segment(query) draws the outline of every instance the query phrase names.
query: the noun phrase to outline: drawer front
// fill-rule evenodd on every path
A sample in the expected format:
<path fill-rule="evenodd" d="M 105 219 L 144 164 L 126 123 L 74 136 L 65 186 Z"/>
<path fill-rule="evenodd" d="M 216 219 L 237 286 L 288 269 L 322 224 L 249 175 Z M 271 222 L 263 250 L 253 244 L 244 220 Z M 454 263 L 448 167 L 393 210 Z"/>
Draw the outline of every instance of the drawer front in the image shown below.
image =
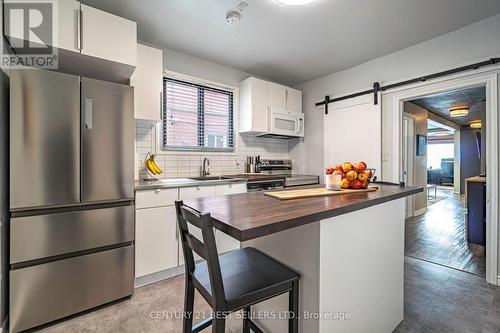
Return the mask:
<path fill-rule="evenodd" d="M 216 191 L 215 190 L 215 186 L 198 186 L 194 187 L 190 187 L 180 188 L 179 197 L 182 200 L 198 198 L 215 196 Z"/>
<path fill-rule="evenodd" d="M 178 200 L 178 188 L 160 189 L 146 190 L 142 190 L 136 191 L 136 209 L 159 207 L 164 206 L 170 206 L 174 205 L 176 200 Z"/>
<path fill-rule="evenodd" d="M 38 259 L 105 246 L 134 241 L 134 206 L 108 208 L 60 213 L 26 217 L 12 218 L 10 232 L 10 263 L 13 264 Z"/>
<path fill-rule="evenodd" d="M 128 246 L 121 248 L 67 259 L 10 271 L 10 332 L 18 332 L 74 314 L 133 294 L 134 268 L 134 246 Z"/>
<path fill-rule="evenodd" d="M 242 193 L 246 193 L 247 192 L 247 188 L 246 183 L 240 183 L 236 184 L 230 184 L 220 185 L 216 186 L 216 194 L 217 196 L 234 194 Z"/>

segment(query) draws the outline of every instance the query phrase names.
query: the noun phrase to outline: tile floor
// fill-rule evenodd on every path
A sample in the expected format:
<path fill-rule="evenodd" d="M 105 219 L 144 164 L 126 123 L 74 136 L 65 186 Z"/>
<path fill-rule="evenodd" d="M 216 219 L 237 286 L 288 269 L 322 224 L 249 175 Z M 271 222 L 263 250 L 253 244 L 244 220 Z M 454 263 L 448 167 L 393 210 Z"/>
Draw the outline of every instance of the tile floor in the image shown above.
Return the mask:
<path fill-rule="evenodd" d="M 471 274 L 412 258 L 406 256 L 405 263 L 405 320 L 395 329 L 396 333 L 409 332 L 480 332 L 485 333 L 500 332 L 500 288 L 487 284 L 484 278 Z M 174 333 L 181 332 L 180 319 L 158 318 L 165 314 L 182 310 L 184 277 L 180 276 L 137 289 L 132 298 L 43 328 L 38 331 L 46 333 L 79 332 L 85 333 L 96 332 L 102 333 L 111 332 L 151 332 Z M 230 319 L 226 332 L 235 333 L 241 332 L 240 320 Z M 194 307 L 199 311 L 209 311 L 208 307 L 199 296 Z M 158 315 L 155 311 L 164 311 Z M 209 328 L 203 332 L 210 332 Z"/>

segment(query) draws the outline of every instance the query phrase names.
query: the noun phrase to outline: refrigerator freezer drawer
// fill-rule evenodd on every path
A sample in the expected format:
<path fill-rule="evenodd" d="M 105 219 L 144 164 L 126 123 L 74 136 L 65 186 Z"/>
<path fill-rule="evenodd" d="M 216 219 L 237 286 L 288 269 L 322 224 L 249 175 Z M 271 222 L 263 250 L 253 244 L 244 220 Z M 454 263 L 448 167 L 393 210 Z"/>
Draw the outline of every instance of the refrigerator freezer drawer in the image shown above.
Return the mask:
<path fill-rule="evenodd" d="M 133 294 L 134 268 L 134 246 L 128 246 L 111 250 L 15 270 L 10 271 L 10 332 L 17 332 L 59 319 Z"/>
<path fill-rule="evenodd" d="M 67 212 L 34 216 L 26 217 L 12 218 L 10 230 L 10 263 L 13 264 L 100 247 L 134 241 L 134 206 L 126 206 Z"/>

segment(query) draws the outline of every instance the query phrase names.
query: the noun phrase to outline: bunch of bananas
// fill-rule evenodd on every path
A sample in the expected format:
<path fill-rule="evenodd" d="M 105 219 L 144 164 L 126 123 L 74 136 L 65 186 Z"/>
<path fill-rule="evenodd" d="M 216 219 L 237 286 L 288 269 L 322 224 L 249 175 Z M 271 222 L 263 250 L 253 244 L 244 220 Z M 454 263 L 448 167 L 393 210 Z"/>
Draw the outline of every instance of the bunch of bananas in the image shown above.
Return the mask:
<path fill-rule="evenodd" d="M 155 161 L 156 154 L 152 154 L 149 158 L 146 159 L 145 164 L 146 169 L 154 175 L 158 175 L 162 173 L 163 172 L 160 167 L 159 167 Z"/>

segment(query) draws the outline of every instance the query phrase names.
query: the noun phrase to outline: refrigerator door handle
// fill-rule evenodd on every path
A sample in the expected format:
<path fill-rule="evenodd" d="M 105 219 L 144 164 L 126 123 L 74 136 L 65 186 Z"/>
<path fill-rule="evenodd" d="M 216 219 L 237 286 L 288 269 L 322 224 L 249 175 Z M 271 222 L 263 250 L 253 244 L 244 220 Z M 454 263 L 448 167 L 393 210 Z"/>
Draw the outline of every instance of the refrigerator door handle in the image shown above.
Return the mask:
<path fill-rule="evenodd" d="M 87 129 L 92 129 L 93 125 L 93 99 L 85 96 L 84 101 L 85 123 Z"/>

